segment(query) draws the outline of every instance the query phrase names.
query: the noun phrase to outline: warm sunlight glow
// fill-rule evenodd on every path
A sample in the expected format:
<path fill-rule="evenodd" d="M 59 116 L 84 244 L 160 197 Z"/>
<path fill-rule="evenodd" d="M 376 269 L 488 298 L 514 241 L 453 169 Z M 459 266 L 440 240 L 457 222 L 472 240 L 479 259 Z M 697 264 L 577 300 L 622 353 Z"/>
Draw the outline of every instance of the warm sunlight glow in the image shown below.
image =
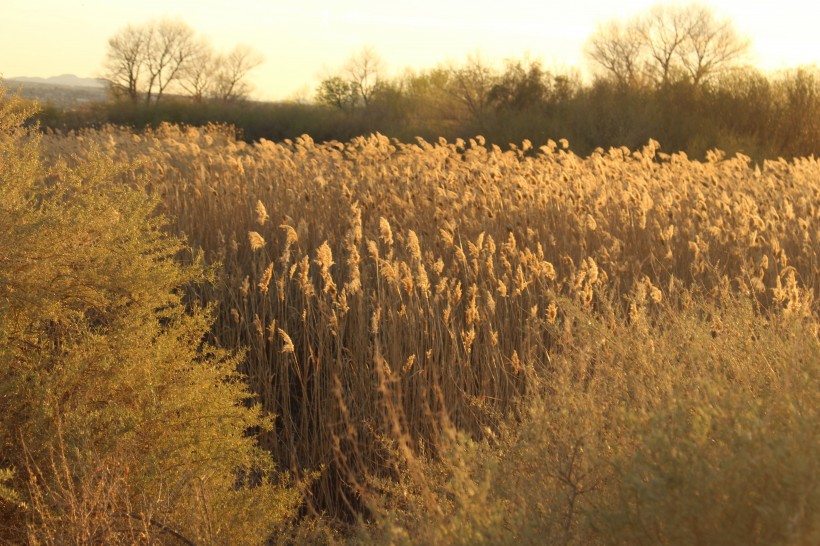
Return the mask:
<path fill-rule="evenodd" d="M 362 45 L 371 45 L 394 74 L 406 68 L 427 68 L 450 61 L 462 62 L 469 54 L 480 53 L 483 58 L 493 62 L 526 55 L 540 58 L 551 68 L 586 68 L 582 47 L 599 22 L 636 15 L 659 2 L 646 0 L 596 1 L 557 4 L 540 1 L 521 1 L 505 6 L 495 2 L 420 0 L 413 2 L 388 2 L 372 0 L 282 2 L 265 0 L 145 0 L 138 2 L 102 0 L 5 0 L 0 21 L 0 74 L 6 77 L 33 76 L 45 77 L 68 73 L 84 77 L 100 76 L 107 39 L 124 26 L 163 17 L 179 18 L 210 39 L 216 47 L 228 48 L 242 42 L 261 52 L 267 60 L 251 75 L 255 98 L 282 99 L 312 93 L 321 75 L 339 66 Z M 719 16 L 732 19 L 738 31 L 752 39 L 752 62 L 767 70 L 820 62 L 820 41 L 814 17 L 805 16 L 805 3 L 791 0 L 776 3 L 731 0 L 709 2 Z"/>
<path fill-rule="evenodd" d="M 798 0 L 569 0 L 0 0 L 0 544 L 303 544 L 443 546 L 462 544 L 820 544 L 820 110 L 820 9 Z"/>

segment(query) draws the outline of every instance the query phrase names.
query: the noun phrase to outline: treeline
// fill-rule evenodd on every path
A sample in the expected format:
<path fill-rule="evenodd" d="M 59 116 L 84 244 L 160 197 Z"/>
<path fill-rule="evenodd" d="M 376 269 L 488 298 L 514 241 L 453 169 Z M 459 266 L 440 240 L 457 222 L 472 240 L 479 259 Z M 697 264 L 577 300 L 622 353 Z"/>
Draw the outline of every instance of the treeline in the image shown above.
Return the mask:
<path fill-rule="evenodd" d="M 206 99 L 226 101 L 238 100 L 246 97 L 251 88 L 246 80 L 247 74 L 264 61 L 262 55 L 246 45 L 239 45 L 229 52 L 221 54 L 215 50 L 206 36 L 199 35 L 185 23 L 177 20 L 164 19 L 124 27 L 109 39 L 104 67 L 112 95 L 116 98 L 134 103 L 142 100 L 147 105 L 159 102 L 168 91 L 186 95 L 196 102 L 201 102 Z"/>
<path fill-rule="evenodd" d="M 308 134 L 318 141 L 341 140 L 376 132 L 404 141 L 467 138 L 482 135 L 488 142 L 504 146 L 527 139 L 536 145 L 567 137 L 576 153 L 586 155 L 598 148 L 625 146 L 634 149 L 655 138 L 666 152 L 681 151 L 700 159 L 711 149 L 743 153 L 755 159 L 816 155 L 820 149 L 820 71 L 815 67 L 803 67 L 768 75 L 746 64 L 750 41 L 737 34 L 729 20 L 719 20 L 709 8 L 694 6 L 659 6 L 626 22 L 613 21 L 598 28 L 589 38 L 584 52 L 597 73 L 587 82 L 579 74 L 550 71 L 539 60 L 513 59 L 498 68 L 478 58 L 388 78 L 383 61 L 373 49 L 366 47 L 321 81 L 311 102 L 262 103 L 245 100 L 248 88 L 244 77 L 261 59 L 248 48 L 240 48 L 226 56 L 217 56 L 182 23 L 167 21 L 123 29 L 110 40 L 107 64 L 116 100 L 73 112 L 47 107 L 38 118 L 42 126 L 65 131 L 109 123 L 140 128 L 166 122 L 200 125 L 222 123 L 235 126 L 240 137 L 250 141 L 263 138 L 276 141 Z M 159 99 L 166 88 L 178 92 Z M 166 59 L 165 50 L 178 52 Z"/>
<path fill-rule="evenodd" d="M 625 146 L 635 149 L 654 137 L 665 151 L 683 151 L 696 159 L 717 147 L 730 153 L 739 151 L 755 159 L 804 156 L 820 153 L 820 71 L 811 66 L 770 75 L 751 69 L 725 74 L 708 86 L 698 87 L 683 81 L 656 88 L 623 86 L 602 77 L 587 85 L 570 76 L 553 74 L 536 62 L 514 61 L 498 72 L 473 63 L 457 68 L 442 68 L 383 82 L 368 104 L 341 107 L 319 104 L 204 101 L 200 103 L 174 97 L 152 106 L 124 101 L 93 105 L 83 110 L 63 111 L 49 106 L 37 117 L 43 127 L 59 130 L 72 130 L 109 123 L 139 128 L 167 122 L 197 125 L 224 123 L 235 125 L 241 138 L 249 141 L 264 138 L 277 141 L 309 133 L 316 141 L 343 140 L 359 135 L 377 132 L 408 142 L 419 136 L 428 140 L 466 138 L 480 135 L 501 146 L 526 139 L 539 146 L 550 139 L 567 138 L 576 153 L 586 155 L 598 147 Z M 483 71 L 487 79 L 473 90 L 461 85 L 470 81 L 464 76 Z M 453 92 L 461 86 L 463 94 Z"/>

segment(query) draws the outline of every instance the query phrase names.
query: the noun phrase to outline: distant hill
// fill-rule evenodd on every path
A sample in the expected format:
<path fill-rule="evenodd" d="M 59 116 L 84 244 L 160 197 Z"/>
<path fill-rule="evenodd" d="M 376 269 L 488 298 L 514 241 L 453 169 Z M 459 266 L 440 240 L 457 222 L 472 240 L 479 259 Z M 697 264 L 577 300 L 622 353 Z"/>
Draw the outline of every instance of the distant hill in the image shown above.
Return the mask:
<path fill-rule="evenodd" d="M 50 105 L 65 109 L 75 109 L 91 103 L 103 101 L 107 99 L 107 82 L 104 80 L 88 78 L 82 78 L 69 74 L 47 78 L 30 77 L 10 78 L 2 80 L 3 85 L 14 92 L 18 91 L 23 98 L 35 100 L 45 105 Z"/>
<path fill-rule="evenodd" d="M 72 74 L 65 74 L 47 78 L 35 77 L 21 77 L 9 78 L 5 81 L 11 82 L 32 83 L 73 87 L 104 88 L 107 86 L 107 81 L 103 79 L 89 78 L 82 78 Z"/>

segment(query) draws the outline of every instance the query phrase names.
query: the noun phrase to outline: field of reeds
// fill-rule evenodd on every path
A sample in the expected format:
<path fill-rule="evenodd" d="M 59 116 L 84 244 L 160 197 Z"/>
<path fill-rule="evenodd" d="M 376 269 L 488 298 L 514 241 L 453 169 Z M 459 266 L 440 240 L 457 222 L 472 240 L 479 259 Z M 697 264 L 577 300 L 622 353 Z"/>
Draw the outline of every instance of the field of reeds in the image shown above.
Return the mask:
<path fill-rule="evenodd" d="M 602 149 L 585 158 L 574 155 L 567 142 L 485 147 L 483 140 L 402 144 L 381 136 L 318 144 L 306 136 L 294 141 L 243 143 L 222 126 L 200 129 L 165 126 L 139 135 L 117 128 L 43 137 L 42 148 L 47 165 L 78 164 L 101 157 L 132 166 L 117 173 L 116 180 L 156 195 L 171 230 L 216 268 L 216 282 L 188 287 L 189 307 L 216 306 L 209 342 L 241 353 L 239 368 L 273 426 L 251 430 L 276 464 L 304 485 L 300 516 L 291 531 L 294 540 L 406 543 L 629 543 L 710 543 L 811 544 L 820 538 L 820 417 L 820 163 L 813 158 L 752 164 L 748 158 L 712 152 L 705 163 L 666 153 L 653 140 L 640 150 Z"/>

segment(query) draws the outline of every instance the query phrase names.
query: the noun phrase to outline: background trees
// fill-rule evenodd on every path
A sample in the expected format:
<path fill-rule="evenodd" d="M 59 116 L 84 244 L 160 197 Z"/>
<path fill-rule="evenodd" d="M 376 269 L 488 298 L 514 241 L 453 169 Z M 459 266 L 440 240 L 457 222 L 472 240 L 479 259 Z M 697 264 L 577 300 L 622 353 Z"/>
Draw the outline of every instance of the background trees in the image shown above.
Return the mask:
<path fill-rule="evenodd" d="M 709 79 L 738 64 L 743 59 L 749 48 L 749 40 L 739 35 L 729 20 L 718 19 L 710 8 L 695 4 L 687 6 L 658 5 L 645 14 L 634 18 L 624 23 L 613 21 L 599 27 L 589 40 L 586 47 L 586 53 L 592 63 L 620 84 L 632 86 L 647 82 L 662 86 L 685 80 L 697 87 Z"/>
<path fill-rule="evenodd" d="M 144 91 L 146 103 L 150 103 L 154 94 L 157 102 L 161 99 L 168 86 L 179 79 L 180 74 L 184 67 L 191 62 L 195 50 L 194 31 L 182 21 L 163 20 L 145 27 L 143 31 L 145 37 L 142 60 L 145 71 L 145 84 Z"/>
<path fill-rule="evenodd" d="M 246 77 L 249 72 L 264 62 L 262 55 L 248 46 L 241 45 L 236 47 L 227 54 L 216 57 L 213 62 L 213 82 L 211 88 L 211 95 L 215 98 L 225 101 L 231 101 L 246 98 L 251 88 Z"/>
<path fill-rule="evenodd" d="M 166 19 L 147 23 L 137 26 L 130 25 L 122 29 L 109 39 L 105 65 L 105 75 L 109 80 L 115 96 L 124 97 L 135 103 L 141 96 L 147 104 L 159 102 L 169 89 L 185 93 L 200 102 L 205 98 L 214 98 L 229 101 L 247 97 L 251 89 L 247 79 L 248 73 L 263 62 L 263 57 L 250 47 L 239 45 L 227 54 L 217 54 L 206 38 L 196 36 L 195 32 L 184 22 Z"/>
<path fill-rule="evenodd" d="M 372 47 L 366 46 L 350 57 L 341 70 L 323 79 L 316 92 L 316 100 L 322 104 L 342 110 L 349 110 L 353 108 L 369 108 L 382 87 L 385 79 L 385 65 L 381 58 Z"/>
<path fill-rule="evenodd" d="M 217 71 L 218 60 L 212 47 L 206 39 L 200 37 L 196 43 L 193 54 L 184 66 L 180 76 L 179 83 L 183 90 L 197 102 L 201 102 L 210 95 L 213 85 L 214 76 Z"/>
<path fill-rule="evenodd" d="M 366 46 L 360 52 L 349 59 L 344 68 L 344 72 L 355 96 L 361 101 L 362 105 L 366 108 L 370 105 L 379 89 L 384 78 L 385 66 L 381 58 L 372 47 Z"/>
<path fill-rule="evenodd" d="M 636 28 L 613 21 L 601 27 L 591 36 L 587 44 L 585 52 L 588 57 L 603 70 L 605 74 L 622 86 L 634 86 L 642 80 L 641 53 L 642 55 L 641 39 Z"/>
<path fill-rule="evenodd" d="M 316 100 L 321 104 L 344 111 L 351 109 L 356 105 L 356 91 L 353 83 L 341 76 L 336 75 L 325 78 L 320 84 L 316 92 Z"/>
<path fill-rule="evenodd" d="M 222 123 L 235 126 L 244 139 L 282 140 L 308 134 L 317 140 L 344 140 L 377 132 L 405 141 L 468 138 L 481 134 L 486 141 L 502 146 L 527 139 L 534 144 L 567 137 L 579 155 L 613 146 L 642 147 L 650 137 L 660 142 L 665 151 L 684 151 L 692 157 L 701 158 L 712 148 L 740 151 L 755 159 L 820 154 L 820 131 L 815 112 L 817 71 L 813 68 L 765 74 L 747 66 L 740 70 L 750 43 L 708 8 L 696 4 L 687 6 L 660 5 L 624 22 L 610 20 L 591 34 L 584 50 L 595 71 L 591 81 L 574 72 L 551 70 L 536 59 L 512 58 L 496 65 L 478 56 L 389 75 L 384 62 L 371 46 L 356 51 L 320 82 L 310 102 L 242 103 L 250 91 L 246 75 L 263 61 L 260 54 L 241 46 L 225 54 L 215 51 L 205 36 L 193 35 L 177 22 L 126 27 L 110 39 L 106 65 L 114 92 L 127 100 L 91 105 L 64 112 L 51 106 L 39 117 L 44 126 L 67 130 L 109 122 L 137 127 L 155 126 L 165 121 L 195 125 Z M 163 67 L 162 71 L 148 70 L 148 51 L 176 51 L 151 65 Z M 164 100 L 168 93 L 183 93 L 194 100 Z"/>
<path fill-rule="evenodd" d="M 109 39 L 105 65 L 106 76 L 110 81 L 112 90 L 116 96 L 125 96 L 135 103 L 139 95 L 141 83 L 140 76 L 144 65 L 146 33 L 144 27 L 137 27 L 130 25 L 121 30 Z"/>

